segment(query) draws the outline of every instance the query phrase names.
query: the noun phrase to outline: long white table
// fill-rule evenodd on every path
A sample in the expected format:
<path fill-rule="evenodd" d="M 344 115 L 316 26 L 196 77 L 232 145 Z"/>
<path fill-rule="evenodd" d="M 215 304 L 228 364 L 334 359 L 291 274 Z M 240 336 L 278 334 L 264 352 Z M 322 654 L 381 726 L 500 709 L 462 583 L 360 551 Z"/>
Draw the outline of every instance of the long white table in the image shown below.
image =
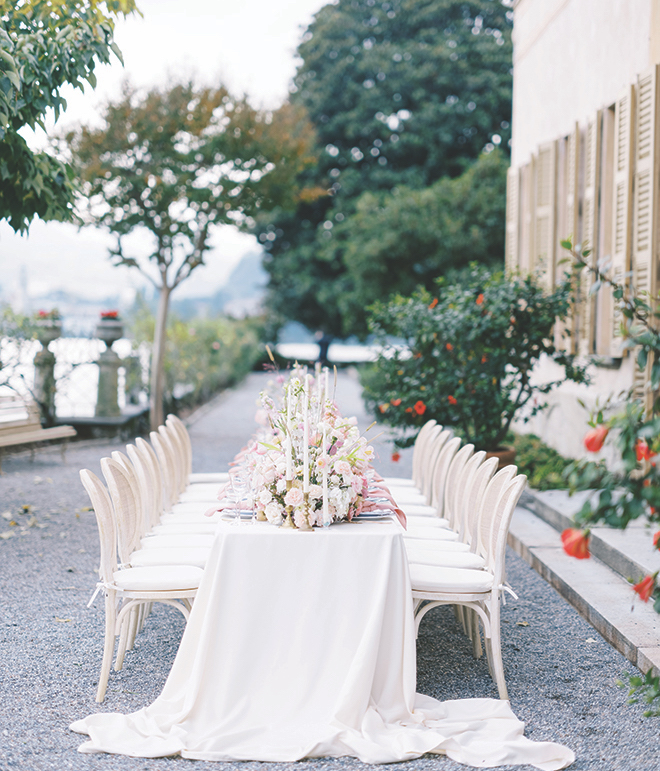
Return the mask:
<path fill-rule="evenodd" d="M 546 770 L 563 768 L 573 760 L 573 752 L 558 744 L 529 742 L 523 735 L 523 724 L 513 715 L 508 702 L 486 698 L 443 702 L 415 693 L 416 669 L 412 602 L 406 557 L 399 524 L 391 520 L 340 524 L 308 533 L 277 528 L 265 523 L 221 523 L 176 659 L 161 695 L 150 706 L 130 715 L 107 713 L 92 715 L 71 725 L 72 730 L 90 735 L 80 752 L 107 752 L 142 757 L 181 755 L 187 758 L 218 760 L 294 761 L 308 757 L 353 755 L 370 764 L 413 759 L 427 752 L 441 753 L 475 767 L 527 762 Z"/>

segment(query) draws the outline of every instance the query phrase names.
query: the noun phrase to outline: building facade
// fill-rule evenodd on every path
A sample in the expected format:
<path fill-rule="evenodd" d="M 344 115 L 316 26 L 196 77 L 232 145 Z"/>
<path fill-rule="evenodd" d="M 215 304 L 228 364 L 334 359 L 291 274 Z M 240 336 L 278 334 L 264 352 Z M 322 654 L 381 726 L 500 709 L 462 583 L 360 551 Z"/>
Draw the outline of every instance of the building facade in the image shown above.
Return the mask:
<path fill-rule="evenodd" d="M 534 273 L 551 290 L 568 270 L 567 255 L 559 243 L 567 238 L 592 250 L 591 260 L 607 267 L 618 281 L 633 281 L 637 290 L 658 295 L 660 175 L 660 0 L 518 0 L 514 4 L 512 162 L 507 181 L 506 270 Z M 522 429 L 539 434 L 550 445 L 572 458 L 583 455 L 582 438 L 587 428 L 588 412 L 579 402 L 592 406 L 599 399 L 633 388 L 636 398 L 647 398 L 648 372 L 639 372 L 632 357 L 621 350 L 620 321 L 609 289 L 590 294 L 591 278 L 586 270 L 577 285 L 574 308 L 566 323 L 567 336 L 557 333 L 563 347 L 591 361 L 592 384 L 588 387 L 566 383 L 551 396 L 551 408 Z M 550 362 L 541 364 L 537 377 L 546 380 L 560 374 Z"/>

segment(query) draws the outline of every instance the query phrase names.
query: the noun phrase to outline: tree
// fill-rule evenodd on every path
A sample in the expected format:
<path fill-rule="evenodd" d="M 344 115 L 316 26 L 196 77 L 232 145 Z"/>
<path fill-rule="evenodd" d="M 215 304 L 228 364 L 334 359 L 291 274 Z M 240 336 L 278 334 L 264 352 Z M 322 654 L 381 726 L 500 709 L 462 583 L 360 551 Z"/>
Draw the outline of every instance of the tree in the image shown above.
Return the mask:
<path fill-rule="evenodd" d="M 271 205 L 292 206 L 297 192 L 296 175 L 312 160 L 313 133 L 300 108 L 288 105 L 273 113 L 258 112 L 244 99 L 233 98 L 224 87 L 197 87 L 189 81 L 141 94 L 127 84 L 119 101 L 106 104 L 102 129 L 83 128 L 67 138 L 81 177 L 85 203 L 81 212 L 84 222 L 104 227 L 117 237 L 117 246 L 110 252 L 117 264 L 139 269 L 160 292 L 151 362 L 151 422 L 154 427 L 163 422 L 163 356 L 170 294 L 205 260 L 213 227 L 224 223 L 248 228 L 255 214 Z M 125 237 L 141 229 L 150 235 L 153 249 L 145 261 L 125 253 Z"/>
<path fill-rule="evenodd" d="M 280 259 L 297 276 L 298 288 L 309 296 L 288 306 L 288 316 L 342 336 L 353 332 L 350 312 L 335 308 L 333 301 L 346 290 L 347 259 L 340 249 L 328 260 L 326 247 L 334 240 L 335 228 L 353 215 L 363 193 L 382 194 L 402 185 L 419 191 L 444 177 L 459 177 L 479 156 L 484 148 L 498 143 L 507 148 L 511 105 L 511 13 L 497 0 L 396 0 L 376 5 L 375 0 L 342 0 L 320 9 L 297 51 L 303 61 L 295 77 L 292 102 L 304 105 L 318 132 L 320 150 L 318 166 L 306 172 L 306 182 L 327 189 L 329 196 L 300 204 L 294 214 L 281 214 L 260 223 L 259 236 L 270 256 L 267 267 L 276 280 Z M 277 282 L 271 295 L 275 306 L 280 295 Z"/>
<path fill-rule="evenodd" d="M 121 61 L 121 54 L 113 40 L 114 18 L 134 12 L 136 8 L 134 0 L 25 0 L 20 2 L 0 1 L 0 218 L 6 219 L 16 232 L 25 232 L 35 215 L 47 220 L 72 220 L 75 185 L 71 168 L 49 153 L 32 151 L 19 131 L 25 128 L 43 127 L 47 111 L 52 109 L 55 120 L 67 105 L 60 91 L 66 84 L 84 90 L 84 82 L 96 86 L 94 71 L 99 62 L 108 63 L 113 52 Z"/>
<path fill-rule="evenodd" d="M 356 334 L 363 338 L 368 332 L 368 307 L 395 291 L 405 295 L 422 286 L 431 291 L 438 276 L 476 261 L 492 267 L 499 266 L 503 255 L 507 160 L 499 150 L 482 156 L 460 176 L 454 179 L 444 177 L 425 189 L 399 187 L 391 194 L 368 192 L 357 198 L 353 215 L 332 226 L 332 236 L 304 253 L 305 272 L 295 271 L 302 249 L 284 252 L 276 259 L 269 255 L 265 263 L 270 272 L 270 305 L 285 316 L 294 310 L 296 317 L 311 327 L 323 326 L 340 337 Z M 340 276 L 326 280 L 336 266 L 342 267 Z M 333 316 L 320 319 L 329 307 L 335 311 Z M 309 281 L 310 273 L 317 278 Z"/>

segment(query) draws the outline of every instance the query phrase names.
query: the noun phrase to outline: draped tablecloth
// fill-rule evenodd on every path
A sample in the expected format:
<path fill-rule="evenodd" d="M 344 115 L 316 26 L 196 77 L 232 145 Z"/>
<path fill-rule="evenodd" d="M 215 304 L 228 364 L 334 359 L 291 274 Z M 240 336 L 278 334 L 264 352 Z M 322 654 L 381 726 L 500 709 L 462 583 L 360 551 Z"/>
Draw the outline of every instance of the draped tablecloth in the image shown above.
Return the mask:
<path fill-rule="evenodd" d="M 221 524 L 177 656 L 161 695 L 151 705 L 132 714 L 97 713 L 72 724 L 72 730 L 90 735 L 80 752 L 106 752 L 141 757 L 180 756 L 208 760 L 293 761 L 308 757 L 354 755 L 369 764 L 410 760 L 427 752 L 444 753 L 453 759 L 475 767 L 527 763 L 547 770 L 566 767 L 575 757 L 561 744 L 529 742 L 507 701 L 488 699 L 440 701 L 416 693 L 416 654 L 411 591 L 401 528 L 394 522 L 341 523 L 309 533 L 276 528 L 266 523 Z"/>

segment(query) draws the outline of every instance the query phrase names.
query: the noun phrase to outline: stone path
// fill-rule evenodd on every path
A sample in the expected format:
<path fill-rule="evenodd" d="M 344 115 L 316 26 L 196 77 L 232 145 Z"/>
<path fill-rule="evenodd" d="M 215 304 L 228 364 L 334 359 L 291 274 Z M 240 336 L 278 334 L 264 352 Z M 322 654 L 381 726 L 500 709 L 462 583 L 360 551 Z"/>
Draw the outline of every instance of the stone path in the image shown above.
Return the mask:
<path fill-rule="evenodd" d="M 276 767 L 280 771 L 316 771 L 370 768 L 351 758 L 310 761 L 301 764 L 211 763 L 174 758 L 142 759 L 76 753 L 81 737 L 67 730 L 71 721 L 96 711 L 135 711 L 156 698 L 168 674 L 182 630 L 181 616 L 169 608 L 156 608 L 119 674 L 112 671 L 105 703 L 99 706 L 94 701 L 103 637 L 103 608 L 99 599 L 90 610 L 85 607 L 95 585 L 99 550 L 95 521 L 77 474 L 83 466 L 99 473 L 99 459 L 122 446 L 119 442 L 87 442 L 71 446 L 65 466 L 56 447 L 40 451 L 33 464 L 26 453 L 7 458 L 0 482 L 0 533 L 17 532 L 13 537 L 0 539 L 0 770 L 55 771 L 223 771 L 230 768 L 249 771 Z M 507 603 L 503 610 L 504 663 L 513 710 L 526 724 L 529 738 L 562 742 L 576 751 L 575 771 L 660 771 L 657 719 L 643 719 L 641 707 L 625 707 L 626 695 L 614 682 L 632 666 L 522 560 L 511 552 L 508 559 L 509 579 L 521 598 Z M 441 699 L 498 696 L 484 661 L 473 661 L 468 642 L 460 632 L 449 609 L 433 610 L 423 622 L 418 645 L 418 690 Z M 191 419 L 196 471 L 221 469 L 251 433 L 255 399 L 268 376 L 252 375 L 240 387 L 221 396 Z M 370 422 L 361 407 L 358 383 L 349 376 L 341 375 L 337 395 L 345 412 L 357 413 L 362 426 Z M 428 756 L 396 766 L 405 771 L 458 771 L 464 767 L 443 757 Z M 389 458 L 389 444 L 379 439 L 377 466 L 383 474 L 409 474 L 410 450 L 394 465 Z"/>

